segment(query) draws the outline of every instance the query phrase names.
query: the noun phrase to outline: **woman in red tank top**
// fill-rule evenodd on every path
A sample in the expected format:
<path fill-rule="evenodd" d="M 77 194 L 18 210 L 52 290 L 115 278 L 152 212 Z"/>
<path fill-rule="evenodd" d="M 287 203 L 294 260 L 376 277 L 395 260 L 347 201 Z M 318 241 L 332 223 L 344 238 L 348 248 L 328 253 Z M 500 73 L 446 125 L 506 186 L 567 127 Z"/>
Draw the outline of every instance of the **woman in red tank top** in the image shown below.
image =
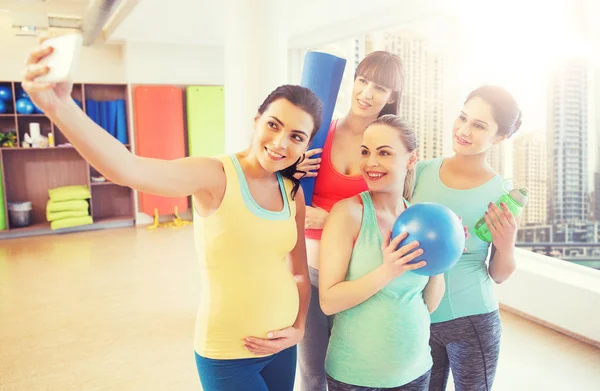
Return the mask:
<path fill-rule="evenodd" d="M 332 322 L 332 318 L 325 315 L 320 309 L 318 286 L 318 269 L 320 238 L 328 213 L 336 202 L 342 199 L 352 197 L 368 189 L 359 168 L 361 138 L 369 123 L 385 114 L 398 114 L 404 83 L 404 69 L 398 56 L 386 51 L 375 51 L 366 56 L 357 67 L 354 78 L 350 110 L 344 117 L 332 121 L 323 149 L 314 149 L 306 152 L 304 161 L 298 165 L 298 170 L 306 172 L 308 176 L 316 176 L 312 204 L 306 207 L 305 231 L 309 269 L 312 288 L 311 302 L 307 317 L 304 338 L 299 344 L 298 357 L 302 391 L 323 391 L 327 390 L 324 364 Z M 316 153 L 321 153 L 321 158 L 310 158 Z"/>

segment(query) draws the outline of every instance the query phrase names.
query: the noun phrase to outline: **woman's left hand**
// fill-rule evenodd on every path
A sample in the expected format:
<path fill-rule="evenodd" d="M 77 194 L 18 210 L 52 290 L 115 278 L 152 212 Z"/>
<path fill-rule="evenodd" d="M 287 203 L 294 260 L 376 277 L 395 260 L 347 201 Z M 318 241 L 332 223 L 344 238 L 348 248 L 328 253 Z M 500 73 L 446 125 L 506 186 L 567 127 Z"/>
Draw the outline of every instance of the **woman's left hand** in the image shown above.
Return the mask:
<path fill-rule="evenodd" d="M 284 329 L 268 333 L 268 338 L 266 339 L 254 337 L 248 337 L 244 339 L 245 346 L 248 350 L 257 355 L 265 355 L 274 354 L 293 346 L 297 344 L 304 337 L 304 331 L 294 327 L 289 327 Z"/>
<path fill-rule="evenodd" d="M 485 220 L 492 235 L 492 241 L 497 251 L 503 252 L 510 251 L 515 247 L 518 228 L 518 223 L 506 204 L 502 203 L 500 204 L 502 208 L 499 208 L 495 203 L 490 203 L 488 210 L 485 215 Z"/>

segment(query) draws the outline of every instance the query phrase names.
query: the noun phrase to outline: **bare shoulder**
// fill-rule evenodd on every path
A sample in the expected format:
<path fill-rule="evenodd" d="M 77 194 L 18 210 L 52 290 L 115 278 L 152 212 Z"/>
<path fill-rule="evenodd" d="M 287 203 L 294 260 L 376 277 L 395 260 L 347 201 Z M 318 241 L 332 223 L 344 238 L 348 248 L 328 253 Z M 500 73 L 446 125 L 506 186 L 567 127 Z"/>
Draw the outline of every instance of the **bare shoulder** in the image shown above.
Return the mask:
<path fill-rule="evenodd" d="M 332 208 L 327 222 L 331 221 L 335 223 L 338 229 L 358 234 L 362 220 L 363 210 L 363 205 L 358 195 L 338 201 Z"/>
<path fill-rule="evenodd" d="M 201 175 L 203 180 L 207 184 L 206 189 L 212 191 L 216 190 L 218 191 L 226 186 L 226 177 L 223 162 L 219 158 L 213 157 L 189 157 L 189 163 L 193 171 L 194 175 Z"/>

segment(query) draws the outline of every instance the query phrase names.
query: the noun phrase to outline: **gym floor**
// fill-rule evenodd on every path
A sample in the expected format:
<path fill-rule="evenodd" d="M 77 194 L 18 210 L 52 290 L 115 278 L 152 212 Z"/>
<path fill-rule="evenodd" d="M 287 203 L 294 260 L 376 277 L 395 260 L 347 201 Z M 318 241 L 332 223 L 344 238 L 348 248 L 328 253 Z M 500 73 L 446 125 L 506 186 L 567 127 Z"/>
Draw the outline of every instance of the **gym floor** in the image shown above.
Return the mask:
<path fill-rule="evenodd" d="M 197 270 L 192 225 L 181 228 L 162 228 L 154 230 L 143 228 L 130 228 L 61 235 L 17 239 L 0 242 L 0 391 L 40 390 L 85 391 L 108 390 L 131 391 L 201 390 L 195 367 L 192 345 L 198 289 L 196 284 Z M 538 390 L 550 391 L 559 390 L 589 391 L 597 390 L 600 383 L 600 350 L 509 313 L 502 311 L 504 335 L 495 391 Z"/>

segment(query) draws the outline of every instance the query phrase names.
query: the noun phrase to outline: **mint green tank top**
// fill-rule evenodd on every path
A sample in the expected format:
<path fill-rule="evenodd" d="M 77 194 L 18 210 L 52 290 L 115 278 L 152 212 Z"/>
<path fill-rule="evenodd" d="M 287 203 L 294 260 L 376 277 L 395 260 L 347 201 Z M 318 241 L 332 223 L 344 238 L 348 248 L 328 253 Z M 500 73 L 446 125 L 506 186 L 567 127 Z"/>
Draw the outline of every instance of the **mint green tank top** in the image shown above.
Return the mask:
<path fill-rule="evenodd" d="M 430 316 L 423 298 L 423 291 L 430 278 L 410 272 L 406 272 L 370 298 L 357 306 L 336 314 L 333 325 L 325 363 L 326 372 L 332 377 L 340 382 L 364 387 L 387 388 L 398 387 L 414 380 L 426 373 L 432 366 L 429 343 Z M 369 191 L 360 194 L 363 205 L 363 215 L 360 230 L 350 260 L 346 280 L 355 280 L 371 272 L 382 264 L 383 258 L 381 247 L 383 239 L 377 223 L 375 211 Z"/>
<path fill-rule="evenodd" d="M 463 224 L 469 228 L 470 236 L 466 243 L 466 251 L 454 267 L 444 274 L 445 278 L 445 293 L 439 306 L 431 315 L 431 323 L 437 323 L 467 316 L 488 313 L 498 309 L 498 303 L 494 293 L 492 281 L 488 273 L 486 261 L 490 250 L 490 244 L 479 239 L 475 234 L 473 230 L 474 225 L 484 214 L 488 207 L 489 202 L 496 202 L 503 193 L 502 187 L 503 177 L 499 175 L 494 177 L 484 184 L 468 190 L 459 190 L 448 187 L 440 180 L 439 172 L 444 158 L 440 158 L 417 162 L 415 188 L 411 201 L 414 203 L 433 202 L 445 205 L 462 218 Z"/>

